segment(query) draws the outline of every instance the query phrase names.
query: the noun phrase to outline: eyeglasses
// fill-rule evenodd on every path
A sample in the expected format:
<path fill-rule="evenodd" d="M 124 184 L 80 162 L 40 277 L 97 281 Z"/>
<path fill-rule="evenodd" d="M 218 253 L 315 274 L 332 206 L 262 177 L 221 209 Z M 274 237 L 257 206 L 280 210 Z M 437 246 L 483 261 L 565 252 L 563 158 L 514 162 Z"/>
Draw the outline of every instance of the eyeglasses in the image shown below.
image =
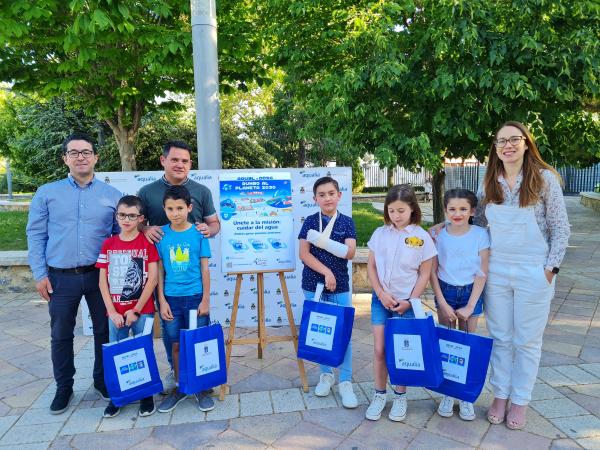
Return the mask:
<path fill-rule="evenodd" d="M 495 139 L 494 143 L 497 148 L 504 148 L 508 142 L 513 146 L 517 146 L 521 141 L 527 139 L 523 136 L 512 136 L 507 139 L 505 138 Z"/>
<path fill-rule="evenodd" d="M 69 158 L 73 159 L 77 159 L 81 154 L 84 158 L 88 158 L 90 157 L 94 154 L 93 150 L 85 149 L 87 150 L 80 150 L 82 151 L 74 150 L 70 150 L 66 152 Z"/>
<path fill-rule="evenodd" d="M 139 216 L 140 218 L 141 214 L 132 214 L 116 213 L 116 216 L 118 220 L 122 220 L 135 221 Z"/>

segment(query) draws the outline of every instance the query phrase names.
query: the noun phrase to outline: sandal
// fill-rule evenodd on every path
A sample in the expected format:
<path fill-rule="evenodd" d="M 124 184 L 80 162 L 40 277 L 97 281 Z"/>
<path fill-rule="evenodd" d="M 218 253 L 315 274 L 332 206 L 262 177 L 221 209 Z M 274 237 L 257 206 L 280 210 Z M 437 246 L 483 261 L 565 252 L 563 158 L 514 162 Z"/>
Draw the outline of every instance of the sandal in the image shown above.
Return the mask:
<path fill-rule="evenodd" d="M 511 404 L 511 407 L 507 415 L 506 421 L 506 425 L 509 429 L 514 430 L 519 430 L 523 429 L 526 425 L 526 419 L 527 405 L 521 405 Z M 515 410 L 521 410 L 523 413 L 522 421 L 516 420 L 515 416 L 516 416 Z"/>
<path fill-rule="evenodd" d="M 505 421 L 507 399 L 494 398 L 494 400 L 488 411 L 487 416 L 487 420 L 492 424 L 500 424 Z M 492 408 L 493 409 L 497 408 L 497 403 L 502 401 L 503 405 L 502 412 L 492 412 Z"/>

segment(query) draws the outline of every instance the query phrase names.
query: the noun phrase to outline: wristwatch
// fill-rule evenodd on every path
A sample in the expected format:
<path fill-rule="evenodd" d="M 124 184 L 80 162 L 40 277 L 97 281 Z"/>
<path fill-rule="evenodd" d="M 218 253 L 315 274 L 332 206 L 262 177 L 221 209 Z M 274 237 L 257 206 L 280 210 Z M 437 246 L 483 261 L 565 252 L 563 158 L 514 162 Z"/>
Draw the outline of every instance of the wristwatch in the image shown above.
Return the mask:
<path fill-rule="evenodd" d="M 545 269 L 551 272 L 556 275 L 557 274 L 559 273 L 559 267 L 546 266 Z"/>
<path fill-rule="evenodd" d="M 132 311 L 137 318 L 138 318 L 142 315 L 140 313 L 134 310 L 132 310 Z"/>

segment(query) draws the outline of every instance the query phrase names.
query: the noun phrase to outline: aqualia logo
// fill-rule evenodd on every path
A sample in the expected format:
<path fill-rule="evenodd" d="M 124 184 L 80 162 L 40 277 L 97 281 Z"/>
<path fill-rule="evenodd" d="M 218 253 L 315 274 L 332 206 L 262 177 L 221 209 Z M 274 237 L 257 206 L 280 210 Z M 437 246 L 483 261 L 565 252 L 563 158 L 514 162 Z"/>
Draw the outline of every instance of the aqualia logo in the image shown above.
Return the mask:
<path fill-rule="evenodd" d="M 323 325 L 319 325 L 315 323 L 311 323 L 311 331 L 323 334 L 330 335 L 332 334 L 332 327 L 325 326 Z"/>
<path fill-rule="evenodd" d="M 198 181 L 203 181 L 212 180 L 213 178 L 213 176 L 209 174 L 204 174 L 190 173 L 190 176 L 193 180 Z"/>
<path fill-rule="evenodd" d="M 134 371 L 143 369 L 145 366 L 145 362 L 142 360 L 139 361 L 127 364 L 124 365 L 119 368 L 121 375 L 126 374 Z"/>
<path fill-rule="evenodd" d="M 318 172 L 302 172 L 301 170 L 301 174 L 303 178 L 314 178 L 319 177 L 320 173 Z"/>
<path fill-rule="evenodd" d="M 148 182 L 152 182 L 156 180 L 157 178 L 156 176 L 146 175 L 145 176 L 136 174 L 135 176 L 134 174 L 134 179 L 139 182 L 147 183 Z"/>
<path fill-rule="evenodd" d="M 440 353 L 441 358 L 442 362 L 446 362 L 448 363 L 457 365 L 461 367 L 465 365 L 465 358 L 454 355 L 451 355 L 447 353 Z"/>

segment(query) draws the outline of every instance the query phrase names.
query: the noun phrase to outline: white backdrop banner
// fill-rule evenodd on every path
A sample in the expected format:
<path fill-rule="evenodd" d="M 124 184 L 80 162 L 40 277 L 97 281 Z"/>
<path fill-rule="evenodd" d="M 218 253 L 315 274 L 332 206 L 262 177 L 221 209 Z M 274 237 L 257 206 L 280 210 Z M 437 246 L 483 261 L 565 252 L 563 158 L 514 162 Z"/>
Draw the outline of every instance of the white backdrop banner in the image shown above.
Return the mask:
<path fill-rule="evenodd" d="M 287 231 L 279 237 L 264 235 L 271 251 L 276 249 L 269 243 L 268 238 L 278 239 L 286 245 L 291 263 L 282 264 L 281 268 L 296 268 L 293 272 L 286 273 L 285 277 L 292 305 L 295 321 L 300 322 L 304 297 L 301 287 L 301 280 L 303 264 L 298 257 L 298 235 L 305 218 L 319 210 L 314 201 L 312 188 L 315 181 L 322 176 L 330 176 L 338 181 L 342 195 L 338 208 L 341 213 L 352 216 L 351 169 L 343 167 L 324 168 L 313 168 L 225 170 L 199 170 L 190 172 L 190 178 L 204 185 L 211 190 L 214 204 L 221 221 L 221 232 L 214 238 L 210 239 L 212 257 L 209 264 L 211 275 L 211 318 L 226 326 L 229 324 L 235 287 L 235 276 L 228 276 L 226 269 L 221 264 L 223 252 L 235 250 L 228 240 L 237 238 L 226 236 L 227 222 L 222 215 L 232 213 L 221 207 L 226 198 L 221 193 L 221 181 L 229 181 L 244 177 L 256 179 L 267 176 L 277 176 L 279 180 L 291 179 L 291 199 L 286 195 L 274 195 L 266 200 L 274 203 L 278 198 L 282 203 L 280 209 L 288 209 L 286 201 L 291 201 L 291 225 L 281 229 Z M 265 310 L 265 321 L 267 326 L 287 325 L 288 321 L 279 280 L 277 274 L 265 274 L 264 280 Z M 126 194 L 136 194 L 143 185 L 153 182 L 162 176 L 162 171 L 146 172 L 98 172 L 95 176 Z M 240 300 L 236 324 L 240 326 L 255 326 L 257 322 L 257 305 L 256 277 L 252 275 L 245 275 L 241 288 Z M 352 268 L 349 262 L 349 272 L 351 280 Z M 242 242 L 250 247 L 252 243 Z M 252 267 L 258 270 L 262 267 Z M 227 201 L 226 206 L 231 208 Z M 255 239 L 249 237 L 243 239 Z"/>

